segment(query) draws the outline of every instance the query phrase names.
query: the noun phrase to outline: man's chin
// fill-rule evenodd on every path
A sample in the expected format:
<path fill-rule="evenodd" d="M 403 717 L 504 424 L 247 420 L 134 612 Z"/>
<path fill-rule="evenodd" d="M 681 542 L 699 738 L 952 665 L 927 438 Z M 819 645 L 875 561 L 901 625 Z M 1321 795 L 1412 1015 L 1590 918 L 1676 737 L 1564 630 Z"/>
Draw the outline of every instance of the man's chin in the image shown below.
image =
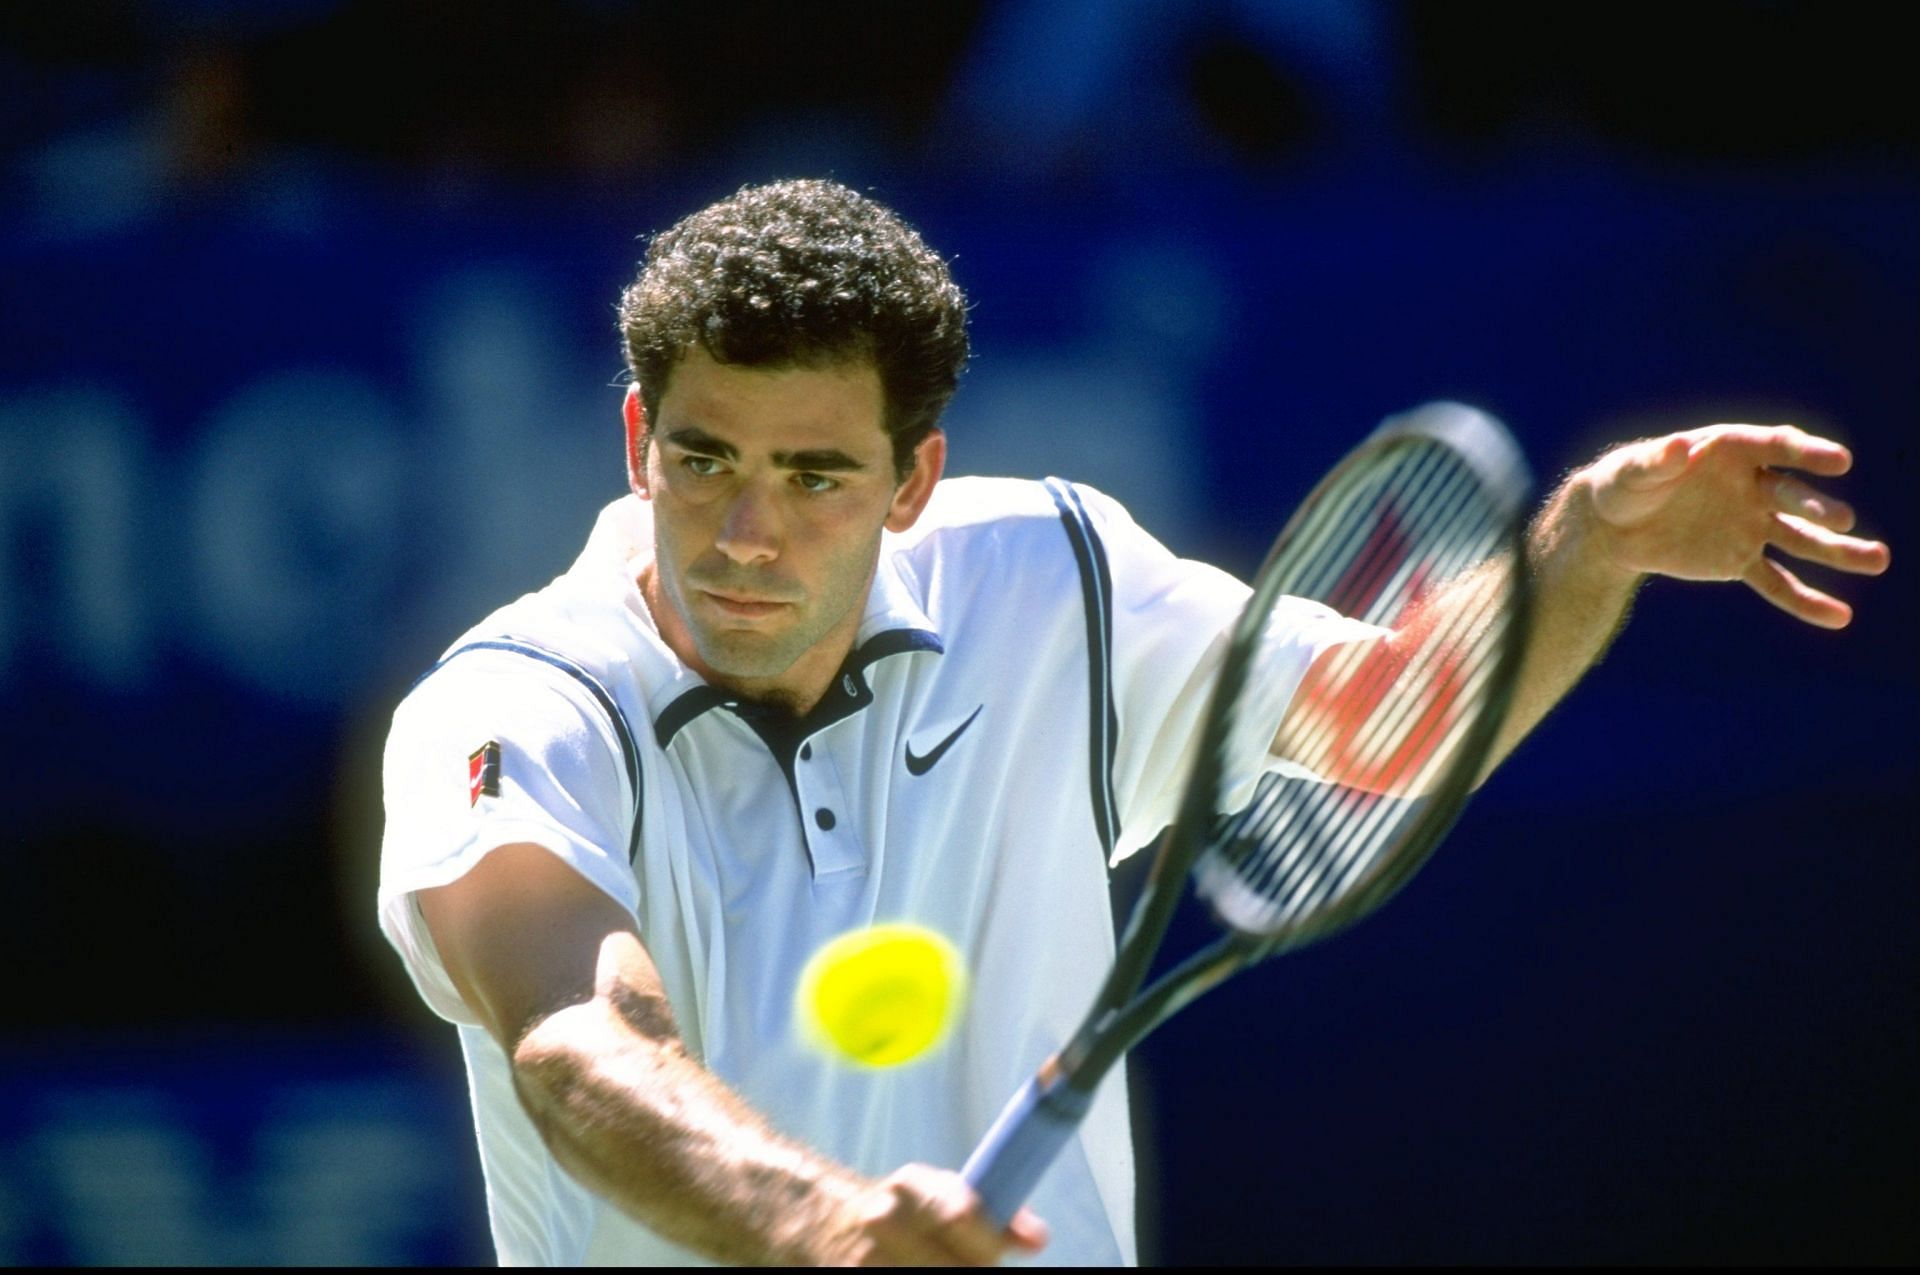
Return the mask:
<path fill-rule="evenodd" d="M 731 679 L 763 679 L 777 677 L 791 669 L 801 650 L 791 641 L 756 633 L 732 632 L 717 634 L 704 634 L 696 646 L 703 662 L 716 674 Z"/>

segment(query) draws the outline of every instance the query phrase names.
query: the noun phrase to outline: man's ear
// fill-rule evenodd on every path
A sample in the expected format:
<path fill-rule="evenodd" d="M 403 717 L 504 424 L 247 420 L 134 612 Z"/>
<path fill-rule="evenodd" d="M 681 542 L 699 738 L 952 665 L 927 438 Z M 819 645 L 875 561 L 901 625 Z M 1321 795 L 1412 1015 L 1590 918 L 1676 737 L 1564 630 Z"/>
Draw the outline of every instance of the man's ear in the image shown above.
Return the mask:
<path fill-rule="evenodd" d="M 924 510 L 944 470 L 947 448 L 944 432 L 934 429 L 915 447 L 913 467 L 896 491 L 885 524 L 888 530 L 898 533 L 911 528 Z"/>
<path fill-rule="evenodd" d="M 651 497 L 647 482 L 645 461 L 648 427 L 644 405 L 641 401 L 637 384 L 631 384 L 622 403 L 626 430 L 627 463 L 631 490 L 644 499 Z"/>

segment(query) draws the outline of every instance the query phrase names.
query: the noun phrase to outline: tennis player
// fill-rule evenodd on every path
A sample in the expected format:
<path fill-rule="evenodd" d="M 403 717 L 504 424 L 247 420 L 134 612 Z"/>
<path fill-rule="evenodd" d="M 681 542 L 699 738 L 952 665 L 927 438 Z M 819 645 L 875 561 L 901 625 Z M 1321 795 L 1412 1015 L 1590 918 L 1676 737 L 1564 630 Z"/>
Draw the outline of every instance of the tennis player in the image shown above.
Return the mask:
<path fill-rule="evenodd" d="M 1171 821 L 1208 672 L 1247 590 L 1216 569 L 1175 558 L 1098 491 L 1065 483 L 941 478 L 947 446 L 937 423 L 966 359 L 965 303 L 942 260 L 890 211 L 831 182 L 794 182 L 744 190 L 658 235 L 620 308 L 632 385 L 623 402 L 631 494 L 603 510 L 577 563 L 548 587 L 505 606 L 464 635 L 398 707 L 388 745 L 379 920 L 430 1007 L 459 1027 L 499 1260 L 516 1264 L 747 1262 L 985 1265 L 1012 1255 L 1087 1265 L 1135 1261 L 1132 1160 L 1124 1082 L 1111 1073 L 1076 1138 L 1006 1229 L 988 1223 L 958 1166 L 1008 1097 L 1074 1028 L 1114 955 L 1105 872 Z M 1622 446 L 1571 476 L 1547 501 L 1529 535 L 1540 610 L 1508 750 L 1602 652 L 1646 576 L 1739 581 L 1801 621 L 1839 628 L 1849 607 L 1802 581 L 1782 558 L 1872 575 L 1888 565 L 1886 546 L 1850 536 L 1850 509 L 1789 473 L 1843 474 L 1847 450 L 1789 426 L 1720 425 Z M 790 1020 L 795 981 L 807 957 L 831 936 L 879 920 L 926 924 L 955 942 L 974 978 L 971 1006 L 943 1050 L 894 1071 L 857 1070 L 812 1053 Z M 1275 721 L 1319 653 L 1377 632 L 1308 601 L 1286 603 L 1261 666 Z"/>

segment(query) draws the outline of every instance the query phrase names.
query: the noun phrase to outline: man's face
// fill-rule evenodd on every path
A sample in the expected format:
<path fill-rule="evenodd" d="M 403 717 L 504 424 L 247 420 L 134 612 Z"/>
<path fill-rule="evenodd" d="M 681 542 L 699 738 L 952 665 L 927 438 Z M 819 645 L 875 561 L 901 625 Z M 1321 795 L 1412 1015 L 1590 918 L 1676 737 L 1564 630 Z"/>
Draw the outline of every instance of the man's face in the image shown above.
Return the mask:
<path fill-rule="evenodd" d="M 634 472 L 635 490 L 653 505 L 656 561 L 639 579 L 643 594 L 668 645 L 709 681 L 756 699 L 771 699 L 802 712 L 820 698 L 852 645 L 872 582 L 883 526 L 904 531 L 923 509 L 944 458 L 944 440 L 936 433 L 916 454 L 915 469 L 897 483 L 890 440 L 883 427 L 884 397 L 876 369 L 864 362 L 813 368 L 756 369 L 719 364 L 697 346 L 677 365 L 659 402 L 648 445 Z M 637 397 L 629 397 L 629 429 L 636 425 Z"/>

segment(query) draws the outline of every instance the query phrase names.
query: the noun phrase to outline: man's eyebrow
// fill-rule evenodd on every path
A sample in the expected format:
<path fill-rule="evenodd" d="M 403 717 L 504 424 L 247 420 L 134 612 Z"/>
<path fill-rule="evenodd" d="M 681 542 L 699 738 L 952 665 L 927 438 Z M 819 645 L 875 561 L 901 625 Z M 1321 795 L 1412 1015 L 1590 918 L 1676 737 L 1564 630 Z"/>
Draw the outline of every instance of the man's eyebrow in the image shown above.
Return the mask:
<path fill-rule="evenodd" d="M 864 462 L 838 449 L 824 448 L 795 451 L 777 451 L 770 454 L 775 466 L 786 470 L 809 472 L 858 472 L 869 468 Z M 689 425 L 663 431 L 662 440 L 683 450 L 728 461 L 736 461 L 740 454 L 735 446 L 697 427 Z"/>
<path fill-rule="evenodd" d="M 861 461 L 837 449 L 816 449 L 791 452 L 772 452 L 772 460 L 776 466 L 790 470 L 812 472 L 839 472 L 864 470 L 867 466 Z"/>
<path fill-rule="evenodd" d="M 734 446 L 696 427 L 686 426 L 665 431 L 663 435 L 664 441 L 685 450 L 720 459 L 732 460 L 737 458 L 738 452 Z"/>

